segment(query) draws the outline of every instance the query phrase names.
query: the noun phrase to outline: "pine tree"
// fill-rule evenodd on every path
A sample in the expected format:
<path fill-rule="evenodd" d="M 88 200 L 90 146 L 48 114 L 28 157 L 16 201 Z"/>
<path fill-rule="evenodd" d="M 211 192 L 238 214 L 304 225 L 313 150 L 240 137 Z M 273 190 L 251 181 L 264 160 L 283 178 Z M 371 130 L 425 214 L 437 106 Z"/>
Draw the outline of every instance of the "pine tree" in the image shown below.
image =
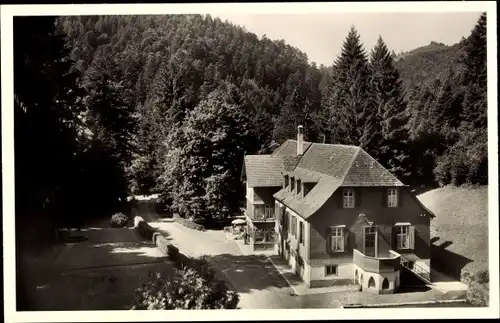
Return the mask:
<path fill-rule="evenodd" d="M 486 28 L 486 13 L 483 13 L 478 20 L 478 21 L 467 41 L 465 60 L 466 70 L 464 80 L 466 84 L 464 103 L 464 109 L 462 115 L 463 123 L 463 127 L 470 130 L 480 128 L 485 128 L 487 124 L 487 57 L 486 53 L 487 49 Z"/>
<path fill-rule="evenodd" d="M 352 27 L 343 44 L 341 53 L 334 63 L 334 68 L 330 82 L 326 100 L 331 114 L 330 127 L 332 134 L 333 140 L 339 143 L 367 146 L 371 138 L 370 134 L 371 130 L 370 125 L 371 121 L 370 117 L 371 113 L 368 61 L 366 54 L 360 41 L 360 37 L 354 27 Z"/>
<path fill-rule="evenodd" d="M 408 176 L 409 165 L 408 164 L 408 150 L 409 136 L 406 127 L 409 120 L 409 116 L 404 98 L 404 92 L 398 71 L 394 66 L 393 58 L 382 38 L 380 36 L 376 45 L 371 53 L 370 62 L 370 83 L 372 91 L 374 108 L 372 116 L 372 145 L 368 147 L 371 154 L 390 170 L 396 174 L 402 177 Z"/>

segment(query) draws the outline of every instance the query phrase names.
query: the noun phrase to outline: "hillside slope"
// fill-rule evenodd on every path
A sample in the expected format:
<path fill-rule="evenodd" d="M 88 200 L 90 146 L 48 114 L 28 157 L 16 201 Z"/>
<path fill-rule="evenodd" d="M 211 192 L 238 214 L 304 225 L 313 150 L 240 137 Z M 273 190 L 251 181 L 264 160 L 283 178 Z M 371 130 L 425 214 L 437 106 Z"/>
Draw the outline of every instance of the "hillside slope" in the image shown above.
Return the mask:
<path fill-rule="evenodd" d="M 395 57 L 395 65 L 399 72 L 405 86 L 407 90 L 423 84 L 430 85 L 436 78 L 442 81 L 447 72 L 451 67 L 455 70 L 459 68 L 459 62 L 464 51 L 465 38 L 462 41 L 451 46 L 447 46 L 443 44 L 432 42 L 429 45 L 417 48 L 405 53 L 400 54 Z"/>
<path fill-rule="evenodd" d="M 488 189 L 486 185 L 478 188 L 452 187 L 445 187 L 432 190 L 418 196 L 419 200 L 437 215 L 431 222 L 431 242 L 433 242 L 433 252 L 431 262 L 433 267 L 443 269 L 455 278 L 459 278 L 460 272 L 464 270 L 474 273 L 479 270 L 488 269 Z"/>

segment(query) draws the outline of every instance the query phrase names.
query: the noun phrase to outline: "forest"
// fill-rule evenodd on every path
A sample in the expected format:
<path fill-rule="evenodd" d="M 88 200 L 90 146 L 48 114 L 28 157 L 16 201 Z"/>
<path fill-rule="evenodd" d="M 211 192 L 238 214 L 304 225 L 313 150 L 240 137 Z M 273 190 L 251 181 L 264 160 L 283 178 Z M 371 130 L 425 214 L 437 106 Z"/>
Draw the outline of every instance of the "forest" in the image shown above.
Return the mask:
<path fill-rule="evenodd" d="M 375 48 L 365 49 L 354 26 L 347 32 L 340 56 L 332 58 L 331 67 L 310 63 L 306 54 L 280 40 L 258 37 L 240 27 L 207 15 L 22 17 L 14 18 L 15 166 L 16 219 L 35 215 L 57 226 L 80 225 L 88 217 L 112 211 L 131 194 L 160 193 L 172 211 L 185 218 L 219 219 L 229 217 L 238 209 L 245 192 L 240 177 L 243 155 L 269 153 L 285 140 L 295 138 L 297 125 L 304 125 L 306 141 L 359 145 L 402 180 L 416 189 L 438 185 L 488 184 L 487 111 L 486 16 L 484 12 L 468 36 L 454 46 L 397 55 L 379 38 Z"/>

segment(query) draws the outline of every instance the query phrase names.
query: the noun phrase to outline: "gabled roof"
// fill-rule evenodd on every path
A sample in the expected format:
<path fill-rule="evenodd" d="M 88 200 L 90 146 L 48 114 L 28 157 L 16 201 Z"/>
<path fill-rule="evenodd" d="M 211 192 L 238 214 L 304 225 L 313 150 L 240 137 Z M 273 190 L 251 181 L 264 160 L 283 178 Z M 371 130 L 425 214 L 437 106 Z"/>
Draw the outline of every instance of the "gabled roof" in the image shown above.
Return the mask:
<path fill-rule="evenodd" d="M 352 162 L 343 182 L 342 186 L 392 186 L 390 187 L 399 186 L 404 186 L 404 184 L 372 157 L 362 149 L 358 148 L 358 152 Z"/>
<path fill-rule="evenodd" d="M 281 173 L 284 169 L 284 159 L 282 156 L 262 155 L 246 155 L 244 158 L 244 170 L 248 187 L 273 187 L 282 186 L 283 179 Z"/>
<path fill-rule="evenodd" d="M 244 169 L 249 187 L 277 187 L 282 186 L 282 176 L 287 175 L 299 179 L 304 183 L 311 183 L 315 184 L 305 197 L 283 189 L 274 194 L 274 198 L 287 206 L 306 219 L 317 211 L 333 194 L 339 187 L 346 186 L 377 186 L 386 187 L 405 186 L 397 178 L 361 148 L 356 146 L 333 144 L 327 144 L 304 142 L 302 156 L 297 156 L 297 140 L 287 140 L 270 155 L 246 155 L 244 161 Z"/>
<path fill-rule="evenodd" d="M 303 156 L 296 156 L 297 142 L 293 140 L 288 140 L 273 153 L 274 156 L 294 156 L 300 159 L 296 167 L 292 170 L 285 170 L 281 173 L 300 179 L 305 183 L 317 183 L 304 198 L 294 193 L 283 189 L 277 192 L 273 197 L 306 219 L 316 212 L 333 194 L 339 187 L 346 186 L 350 187 L 357 186 L 379 186 L 386 187 L 405 186 L 397 178 L 361 148 L 356 146 L 333 144 L 325 144 L 305 142 Z"/>

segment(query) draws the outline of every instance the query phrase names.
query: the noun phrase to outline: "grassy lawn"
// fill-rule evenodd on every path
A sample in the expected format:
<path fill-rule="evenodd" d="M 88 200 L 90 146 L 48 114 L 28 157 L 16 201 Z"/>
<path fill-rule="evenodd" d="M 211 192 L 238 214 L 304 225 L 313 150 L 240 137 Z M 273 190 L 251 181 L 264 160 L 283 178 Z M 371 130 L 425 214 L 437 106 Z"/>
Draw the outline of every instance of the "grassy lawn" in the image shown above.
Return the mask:
<path fill-rule="evenodd" d="M 473 188 L 459 187 L 443 187 L 422 194 L 418 197 L 423 204 L 435 213 L 436 217 L 431 222 L 431 240 L 433 244 L 432 265 L 438 267 L 450 267 L 451 271 L 465 270 L 474 273 L 480 270 L 488 269 L 488 186 L 482 186 Z"/>

